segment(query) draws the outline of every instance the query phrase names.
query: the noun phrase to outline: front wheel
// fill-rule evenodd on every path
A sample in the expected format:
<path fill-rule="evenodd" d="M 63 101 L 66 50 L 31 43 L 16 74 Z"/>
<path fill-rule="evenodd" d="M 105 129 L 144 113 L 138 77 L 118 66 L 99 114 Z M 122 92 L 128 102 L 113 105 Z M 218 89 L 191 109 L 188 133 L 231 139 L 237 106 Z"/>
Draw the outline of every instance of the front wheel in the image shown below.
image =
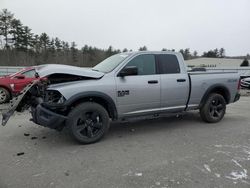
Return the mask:
<path fill-rule="evenodd" d="M 110 122 L 108 113 L 104 107 L 96 103 L 92 102 L 85 102 L 77 106 L 70 112 L 68 116 L 68 120 L 66 122 L 66 126 L 68 126 L 73 137 L 78 141 L 83 144 L 88 144 L 96 142 L 100 140 L 105 134 L 108 131 Z"/>
<path fill-rule="evenodd" d="M 219 94 L 215 93 L 211 93 L 213 94 L 210 94 L 205 103 L 201 108 L 200 111 L 200 115 L 202 119 L 206 122 L 210 123 L 214 123 L 218 122 L 223 118 L 226 111 L 226 102 L 223 96 Z"/>

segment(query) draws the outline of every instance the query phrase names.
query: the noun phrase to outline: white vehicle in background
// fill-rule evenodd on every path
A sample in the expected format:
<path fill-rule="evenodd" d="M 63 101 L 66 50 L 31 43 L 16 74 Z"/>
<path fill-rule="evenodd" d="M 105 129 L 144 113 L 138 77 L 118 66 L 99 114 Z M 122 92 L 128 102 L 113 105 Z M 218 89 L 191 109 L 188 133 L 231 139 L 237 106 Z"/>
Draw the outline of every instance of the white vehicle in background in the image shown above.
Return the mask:
<path fill-rule="evenodd" d="M 245 78 L 241 79 L 241 88 L 246 89 L 250 89 L 250 77 Z"/>

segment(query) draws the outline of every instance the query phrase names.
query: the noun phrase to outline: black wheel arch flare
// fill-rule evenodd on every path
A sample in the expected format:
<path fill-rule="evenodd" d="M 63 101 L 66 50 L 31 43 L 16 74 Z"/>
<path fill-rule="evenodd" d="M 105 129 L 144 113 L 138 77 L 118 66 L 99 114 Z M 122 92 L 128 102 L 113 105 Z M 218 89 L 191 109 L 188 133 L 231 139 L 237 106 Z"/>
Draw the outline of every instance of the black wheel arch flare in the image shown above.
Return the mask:
<path fill-rule="evenodd" d="M 113 120 L 116 120 L 118 117 L 117 109 L 115 103 L 112 98 L 108 95 L 104 93 L 96 91 L 88 91 L 86 92 L 81 92 L 75 95 L 74 95 L 67 100 L 65 101 L 64 105 L 69 107 L 72 106 L 76 105 L 82 102 L 91 101 L 95 102 L 103 106 L 108 112 L 110 116 Z"/>
<path fill-rule="evenodd" d="M 200 109 L 203 106 L 206 100 L 211 93 L 216 93 L 221 94 L 224 98 L 227 104 L 230 102 L 231 96 L 229 89 L 224 85 L 220 84 L 216 84 L 214 85 L 209 87 L 206 91 L 204 95 L 201 100 L 199 107 Z"/>

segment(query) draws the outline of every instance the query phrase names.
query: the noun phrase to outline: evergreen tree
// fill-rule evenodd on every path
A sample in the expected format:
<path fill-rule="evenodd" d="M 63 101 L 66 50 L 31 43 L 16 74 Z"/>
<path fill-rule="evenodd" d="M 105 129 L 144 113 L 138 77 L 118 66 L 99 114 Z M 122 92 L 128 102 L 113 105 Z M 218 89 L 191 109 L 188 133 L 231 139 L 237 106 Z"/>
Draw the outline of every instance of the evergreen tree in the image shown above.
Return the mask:
<path fill-rule="evenodd" d="M 0 36 L 3 36 L 5 41 L 5 47 L 6 49 L 9 48 L 11 42 L 11 38 L 9 38 L 9 33 L 11 29 L 11 23 L 14 17 L 14 15 L 6 9 L 3 9 L 0 13 Z"/>
<path fill-rule="evenodd" d="M 11 22 L 11 29 L 9 33 L 13 36 L 14 44 L 14 48 L 17 49 L 21 49 L 22 47 L 22 43 L 21 45 L 22 39 L 22 37 L 24 33 L 23 26 L 20 20 L 14 19 Z"/>
<path fill-rule="evenodd" d="M 63 51 L 69 51 L 69 46 L 68 42 L 66 42 L 62 41 L 62 47 Z"/>
<path fill-rule="evenodd" d="M 54 56 L 56 48 L 55 45 L 55 40 L 56 39 L 52 38 L 51 39 L 48 43 L 48 47 L 47 45 L 48 50 L 52 55 L 53 56 Z"/>
<path fill-rule="evenodd" d="M 198 56 L 198 52 L 196 51 L 193 52 L 193 57 L 197 58 L 196 57 Z"/>
<path fill-rule="evenodd" d="M 189 47 L 188 49 L 187 47 L 184 51 L 185 59 L 187 59 L 185 60 L 190 59 L 191 55 Z"/>
<path fill-rule="evenodd" d="M 220 57 L 219 51 L 217 48 L 213 50 L 209 50 L 208 52 L 204 52 L 202 56 L 205 57 L 211 57 L 215 58 Z"/>
<path fill-rule="evenodd" d="M 24 51 L 28 51 L 27 50 L 32 48 L 34 44 L 33 43 L 33 39 L 32 41 L 33 37 L 33 34 L 31 33 L 31 29 L 30 29 L 26 26 L 24 26 L 23 29 L 23 35 L 21 39 L 22 39 L 21 42 L 22 48 Z"/>
<path fill-rule="evenodd" d="M 214 50 L 215 57 L 219 57 L 219 51 L 217 48 L 215 49 Z"/>
<path fill-rule="evenodd" d="M 46 33 L 42 33 L 40 36 L 40 41 L 41 47 L 43 51 L 46 51 L 49 45 L 50 40 L 48 35 Z"/>
<path fill-rule="evenodd" d="M 225 49 L 224 48 L 220 48 L 219 52 L 219 56 L 220 58 L 224 58 L 225 56 Z"/>
<path fill-rule="evenodd" d="M 247 59 L 245 58 L 241 64 L 240 66 L 242 67 L 247 66 L 249 66 L 249 63 Z"/>
<path fill-rule="evenodd" d="M 41 46 L 40 39 L 39 35 L 34 35 L 32 40 L 33 42 L 33 49 L 35 52 L 36 53 L 40 53 L 41 51 Z"/>
<path fill-rule="evenodd" d="M 41 56 L 42 54 L 42 63 L 47 63 L 49 58 L 49 54 L 48 50 L 50 43 L 49 45 L 50 41 L 49 37 L 46 33 L 42 33 L 39 38 L 40 42 L 41 49 L 42 53 Z"/>
<path fill-rule="evenodd" d="M 180 51 L 179 51 L 183 56 L 184 60 L 190 59 L 191 57 L 190 49 L 188 48 L 184 49 L 180 49 Z"/>
<path fill-rule="evenodd" d="M 146 46 L 142 46 L 144 47 L 141 47 L 137 50 L 142 51 L 147 51 L 148 50 Z"/>
<path fill-rule="evenodd" d="M 108 48 L 106 53 L 108 58 L 110 56 L 114 54 L 115 54 L 113 50 L 113 47 L 112 46 L 108 46 L 110 47 Z"/>
<path fill-rule="evenodd" d="M 77 62 L 78 61 L 77 58 L 77 54 L 78 50 L 76 49 L 76 45 L 77 46 L 75 42 L 72 42 L 71 44 L 70 51 L 71 49 L 71 54 L 73 62 Z"/>
<path fill-rule="evenodd" d="M 84 47 L 82 49 L 83 53 L 88 53 L 88 49 L 89 49 L 88 45 L 84 45 Z"/>
<path fill-rule="evenodd" d="M 55 47 L 57 51 L 61 51 L 62 49 L 62 45 L 60 39 L 56 37 L 55 40 Z"/>
<path fill-rule="evenodd" d="M 124 48 L 122 52 L 128 52 L 128 49 L 126 48 Z"/>

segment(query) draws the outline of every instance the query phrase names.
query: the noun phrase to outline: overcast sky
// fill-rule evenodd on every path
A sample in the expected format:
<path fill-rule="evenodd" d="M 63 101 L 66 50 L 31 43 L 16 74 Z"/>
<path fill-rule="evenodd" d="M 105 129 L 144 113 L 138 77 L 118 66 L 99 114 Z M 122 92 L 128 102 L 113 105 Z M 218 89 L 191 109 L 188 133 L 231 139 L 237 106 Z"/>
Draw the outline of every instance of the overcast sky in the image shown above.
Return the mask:
<path fill-rule="evenodd" d="M 116 48 L 121 49 L 125 48 L 136 50 L 141 46 L 146 45 L 149 50 L 160 50 L 163 48 L 171 49 L 190 48 L 192 51 L 197 50 L 200 54 L 204 51 L 216 48 L 225 47 L 227 55 L 245 55 L 250 52 L 250 0 L 0 0 L 0 8 L 6 8 L 14 14 L 16 18 L 20 19 L 22 23 L 30 27 L 34 33 L 38 34 L 45 32 L 52 37 L 57 37 L 68 42 L 75 41 L 80 48 L 85 44 L 102 48 L 108 48 L 109 44 Z"/>

